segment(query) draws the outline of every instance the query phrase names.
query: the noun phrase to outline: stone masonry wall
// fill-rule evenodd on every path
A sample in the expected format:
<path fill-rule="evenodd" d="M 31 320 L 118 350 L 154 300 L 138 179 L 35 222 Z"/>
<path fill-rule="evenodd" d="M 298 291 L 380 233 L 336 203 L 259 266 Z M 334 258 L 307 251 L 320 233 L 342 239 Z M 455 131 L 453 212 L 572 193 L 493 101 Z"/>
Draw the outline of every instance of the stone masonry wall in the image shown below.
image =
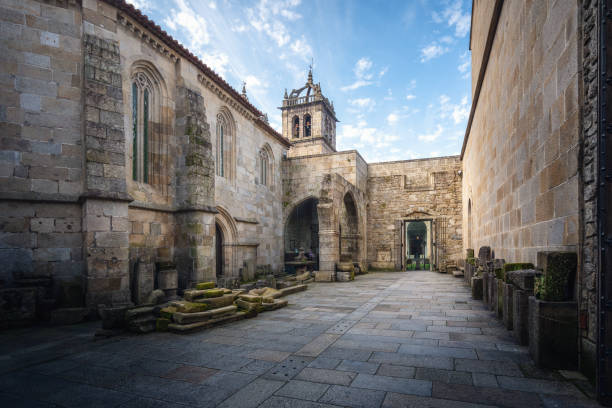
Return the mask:
<path fill-rule="evenodd" d="M 380 265 L 397 265 L 401 255 L 396 241 L 400 235 L 398 228 L 402 227 L 398 221 L 413 219 L 436 219 L 445 218 L 447 222 L 447 259 L 459 259 L 462 255 L 461 183 L 461 177 L 458 172 L 462 166 L 457 156 L 449 157 L 369 164 L 367 191 L 368 202 L 367 221 L 368 250 L 367 255 L 368 262 Z"/>
<path fill-rule="evenodd" d="M 597 302 L 598 268 L 599 264 L 597 242 L 597 168 L 598 156 L 597 152 L 598 140 L 598 54 L 598 0 L 583 0 L 582 4 L 581 17 L 582 39 L 582 98 L 583 102 L 582 123 L 582 159 L 581 168 L 582 174 L 581 197 L 582 215 L 581 224 L 582 253 L 578 256 L 581 261 L 581 274 L 578 281 L 579 308 L 582 322 L 581 330 L 580 361 L 582 371 L 594 379 L 597 353 L 596 347 L 597 335 Z"/>
<path fill-rule="evenodd" d="M 477 249 L 482 246 L 490 246 L 498 257 L 510 262 L 536 262 L 536 252 L 544 250 L 577 250 L 579 239 L 579 174 L 579 120 L 578 23 L 578 8 L 570 1 L 535 1 L 509 0 L 504 3 L 463 160 L 463 223 L 472 229 L 464 228 L 464 245 Z M 490 21 L 477 18 L 479 13 L 477 9 L 474 14 L 474 33 L 487 34 Z M 472 202 L 471 223 L 468 217 L 468 202 Z"/>
<path fill-rule="evenodd" d="M 81 207 L 77 200 L 83 189 L 83 146 L 81 136 L 82 41 L 81 30 L 82 13 L 75 1 L 45 3 L 31 0 L 5 0 L 0 5 L 0 122 L 0 199 L 0 288 L 10 286 L 14 278 L 52 277 L 56 306 L 62 306 L 61 288 L 65 283 L 83 289 L 83 268 Z"/>

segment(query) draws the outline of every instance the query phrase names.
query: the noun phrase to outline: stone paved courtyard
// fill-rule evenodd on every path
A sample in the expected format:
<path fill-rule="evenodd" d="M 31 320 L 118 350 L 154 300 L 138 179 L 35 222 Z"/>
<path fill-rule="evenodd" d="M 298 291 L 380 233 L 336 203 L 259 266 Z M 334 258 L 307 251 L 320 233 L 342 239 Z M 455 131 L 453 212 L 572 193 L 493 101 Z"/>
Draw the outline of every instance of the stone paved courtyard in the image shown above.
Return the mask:
<path fill-rule="evenodd" d="M 432 272 L 371 273 L 348 283 L 312 283 L 308 291 L 289 296 L 290 307 L 210 330 L 183 336 L 167 333 L 94 340 L 92 335 L 100 322 L 59 328 L 39 328 L 8 331 L 0 335 L 0 406 L 7 407 L 185 407 L 333 407 L 477 407 L 488 406 L 533 407 L 537 406 L 562 407 L 597 406 L 579 390 L 580 380 L 568 381 L 562 373 L 537 369 L 533 365 L 525 347 L 520 347 L 480 301 L 473 301 L 462 281 Z"/>

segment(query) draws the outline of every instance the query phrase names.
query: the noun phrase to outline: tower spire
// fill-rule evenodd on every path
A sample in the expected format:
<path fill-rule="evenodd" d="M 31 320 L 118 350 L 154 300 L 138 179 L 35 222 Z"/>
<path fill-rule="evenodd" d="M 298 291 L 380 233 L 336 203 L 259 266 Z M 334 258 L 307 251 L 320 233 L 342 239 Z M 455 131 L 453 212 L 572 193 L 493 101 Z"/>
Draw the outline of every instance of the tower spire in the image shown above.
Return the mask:
<path fill-rule="evenodd" d="M 248 100 L 247 94 L 246 91 L 246 83 L 247 82 L 243 81 L 242 91 L 241 95 L 244 99 Z"/>
<path fill-rule="evenodd" d="M 313 60 L 311 57 L 311 64 L 309 65 L 308 82 L 310 84 L 314 83 L 313 82 L 313 76 L 312 72 L 313 64 Z"/>

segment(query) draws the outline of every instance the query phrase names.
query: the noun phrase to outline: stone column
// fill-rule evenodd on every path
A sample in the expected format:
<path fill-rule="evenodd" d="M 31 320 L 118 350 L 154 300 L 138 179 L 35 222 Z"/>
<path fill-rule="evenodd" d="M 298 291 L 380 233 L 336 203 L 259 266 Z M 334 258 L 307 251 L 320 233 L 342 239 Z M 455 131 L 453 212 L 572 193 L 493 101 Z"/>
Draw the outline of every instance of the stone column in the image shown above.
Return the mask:
<path fill-rule="evenodd" d="M 342 200 L 333 200 L 334 194 L 332 176 L 328 174 L 324 177 L 322 188 L 319 195 L 319 203 L 317 207 L 319 223 L 319 270 L 320 280 L 335 280 L 335 273 L 336 265 L 340 260 L 340 240 L 339 221 L 338 217 L 339 209 L 342 204 Z"/>
<path fill-rule="evenodd" d="M 125 156 L 126 152 L 125 145 L 119 47 L 117 42 L 86 34 L 84 38 L 84 44 L 85 142 L 85 192 L 82 197 L 82 222 L 85 241 L 83 247 L 86 269 L 87 290 L 86 301 L 88 308 L 95 309 L 101 304 L 107 307 L 123 305 L 130 302 L 129 278 L 129 237 L 128 204 L 131 198 L 127 193 L 126 182 Z"/>
<path fill-rule="evenodd" d="M 210 126 L 206 120 L 203 97 L 195 91 L 182 87 L 177 90 L 176 133 L 178 139 L 179 165 L 177 175 L 177 203 L 179 210 L 176 216 L 177 234 L 175 257 L 179 278 L 179 288 L 184 289 L 199 281 L 215 280 L 215 226 L 214 215 L 217 211 L 214 206 L 214 160 L 211 141 Z"/>

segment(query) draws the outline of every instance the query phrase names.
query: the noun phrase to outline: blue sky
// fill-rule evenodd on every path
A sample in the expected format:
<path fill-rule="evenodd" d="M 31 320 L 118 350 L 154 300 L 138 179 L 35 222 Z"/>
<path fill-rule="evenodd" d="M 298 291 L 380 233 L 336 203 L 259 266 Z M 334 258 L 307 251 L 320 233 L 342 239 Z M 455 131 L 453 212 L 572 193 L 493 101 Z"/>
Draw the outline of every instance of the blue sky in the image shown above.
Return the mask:
<path fill-rule="evenodd" d="M 314 59 L 314 80 L 321 83 L 323 93 L 334 102 L 339 122 L 337 128 L 337 150 L 358 149 L 368 162 L 459 154 L 470 107 L 470 57 L 468 49 L 471 0 L 405 0 L 401 1 L 313 0 L 130 0 L 140 9 L 239 90 L 245 80 L 250 101 L 267 114 L 273 127 L 280 131 L 280 106 L 285 89 L 299 88 L 305 83 L 309 64 Z"/>

